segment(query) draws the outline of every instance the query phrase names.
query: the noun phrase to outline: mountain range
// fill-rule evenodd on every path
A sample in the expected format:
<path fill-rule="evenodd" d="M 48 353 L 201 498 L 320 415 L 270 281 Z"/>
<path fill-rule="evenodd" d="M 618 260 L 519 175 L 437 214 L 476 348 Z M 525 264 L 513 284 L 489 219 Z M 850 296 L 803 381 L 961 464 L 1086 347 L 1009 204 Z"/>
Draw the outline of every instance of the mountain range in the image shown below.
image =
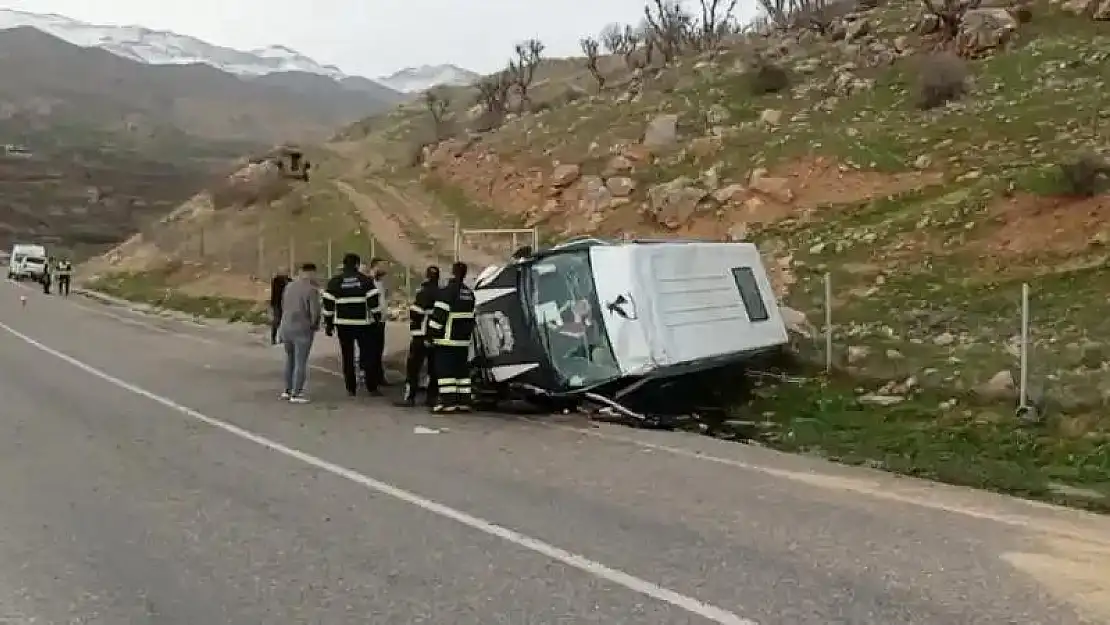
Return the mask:
<path fill-rule="evenodd" d="M 163 215 L 226 172 L 235 160 L 264 153 L 278 143 L 311 143 L 332 135 L 336 129 L 414 97 L 408 93 L 437 82 L 467 80 L 468 73 L 458 68 L 421 67 L 404 70 L 382 82 L 347 74 L 280 45 L 246 52 L 213 45 L 192 37 L 135 26 L 96 26 L 61 16 L 0 10 L 0 248 L 15 240 L 37 241 L 76 252 L 96 253 Z"/>
<path fill-rule="evenodd" d="M 335 66 L 322 64 L 286 46 L 275 45 L 253 50 L 238 50 L 212 44 L 191 36 L 137 26 L 96 25 L 55 14 L 42 14 L 0 8 L 0 30 L 30 27 L 83 48 L 100 48 L 123 58 L 149 65 L 180 65 L 203 64 L 242 77 L 255 77 L 279 73 L 305 73 L 326 77 L 339 84 L 372 94 L 380 94 L 379 85 L 402 94 L 422 91 L 433 86 L 467 84 L 479 77 L 475 73 L 450 64 L 407 68 L 375 80 L 360 76 L 347 75 Z"/>

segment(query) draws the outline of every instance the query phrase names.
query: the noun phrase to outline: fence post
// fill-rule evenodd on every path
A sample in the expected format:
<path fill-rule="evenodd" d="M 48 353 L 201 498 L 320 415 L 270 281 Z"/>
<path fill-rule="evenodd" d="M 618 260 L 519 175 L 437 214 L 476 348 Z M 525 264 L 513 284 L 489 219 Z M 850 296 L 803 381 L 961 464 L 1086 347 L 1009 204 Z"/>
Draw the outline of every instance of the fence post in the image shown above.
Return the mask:
<path fill-rule="evenodd" d="M 532 227 L 532 238 L 533 240 L 532 245 L 533 251 L 539 251 L 539 236 L 537 227 Z"/>
<path fill-rule="evenodd" d="M 371 262 L 375 256 L 376 258 L 376 240 L 372 236 L 369 241 L 370 245 L 370 259 L 367 260 Z"/>
<path fill-rule="evenodd" d="M 454 245 L 453 256 L 453 261 L 456 262 L 460 259 L 461 233 L 461 227 L 460 220 L 456 218 L 454 225 L 454 234 L 453 241 Z"/>
<path fill-rule="evenodd" d="M 326 274 L 329 279 L 333 276 L 333 241 L 331 237 L 327 238 L 326 259 Z"/>
<path fill-rule="evenodd" d="M 288 267 L 288 271 L 290 275 L 296 271 L 296 257 L 295 240 L 293 236 L 289 236 L 289 243 L 288 252 L 289 256 L 288 261 L 289 263 Z"/>
<path fill-rule="evenodd" d="M 257 242 L 257 274 L 260 279 L 265 279 L 266 274 L 265 259 L 265 242 L 263 233 L 259 231 Z"/>
<path fill-rule="evenodd" d="M 405 269 L 405 289 L 406 297 L 411 297 L 412 293 L 412 273 L 411 268 L 407 267 Z"/>
<path fill-rule="evenodd" d="M 198 248 L 199 256 L 199 260 L 203 260 L 206 254 L 205 247 L 205 228 L 201 225 L 199 232 L 199 244 Z"/>
<path fill-rule="evenodd" d="M 1020 343 L 1019 402 L 1019 409 L 1024 409 L 1028 402 L 1029 352 L 1030 312 L 1029 302 L 1030 298 L 1030 288 L 1028 283 L 1023 283 L 1021 294 L 1021 320 Z"/>
<path fill-rule="evenodd" d="M 826 272 L 824 276 L 825 340 L 825 367 L 826 373 L 831 373 L 833 366 L 833 336 L 832 295 L 832 285 L 831 272 Z"/>

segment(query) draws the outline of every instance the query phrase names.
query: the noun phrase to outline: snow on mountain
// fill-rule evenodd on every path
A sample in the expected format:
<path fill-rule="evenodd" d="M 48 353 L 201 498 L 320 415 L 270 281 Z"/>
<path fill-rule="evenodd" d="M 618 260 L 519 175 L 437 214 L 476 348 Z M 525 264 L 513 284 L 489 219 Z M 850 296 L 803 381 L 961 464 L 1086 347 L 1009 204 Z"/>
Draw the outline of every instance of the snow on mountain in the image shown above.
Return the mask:
<path fill-rule="evenodd" d="M 248 51 L 242 51 L 210 44 L 194 37 L 136 26 L 117 26 L 95 25 L 54 14 L 39 14 L 0 8 L 0 30 L 22 27 L 31 27 L 78 46 L 100 48 L 130 60 L 153 65 L 165 65 L 206 64 L 230 73 L 246 76 L 256 76 L 279 72 L 304 72 L 323 75 L 339 81 L 347 77 L 337 67 L 319 64 L 312 59 L 284 46 L 274 46 Z"/>
<path fill-rule="evenodd" d="M 458 86 L 471 84 L 481 76 L 477 73 L 449 64 L 442 65 L 413 67 L 403 69 L 388 76 L 376 79 L 377 82 L 402 93 L 411 93 L 423 91 L 435 86 Z"/>

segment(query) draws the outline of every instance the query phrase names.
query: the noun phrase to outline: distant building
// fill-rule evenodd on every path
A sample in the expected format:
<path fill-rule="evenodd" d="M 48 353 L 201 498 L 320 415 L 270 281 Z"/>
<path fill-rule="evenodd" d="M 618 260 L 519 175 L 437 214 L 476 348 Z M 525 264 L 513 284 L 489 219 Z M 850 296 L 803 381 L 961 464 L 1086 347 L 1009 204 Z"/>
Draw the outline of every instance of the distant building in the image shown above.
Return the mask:
<path fill-rule="evenodd" d="M 12 144 L 6 144 L 4 147 L 4 155 L 13 158 L 32 158 L 33 154 L 30 150 L 23 146 Z"/>

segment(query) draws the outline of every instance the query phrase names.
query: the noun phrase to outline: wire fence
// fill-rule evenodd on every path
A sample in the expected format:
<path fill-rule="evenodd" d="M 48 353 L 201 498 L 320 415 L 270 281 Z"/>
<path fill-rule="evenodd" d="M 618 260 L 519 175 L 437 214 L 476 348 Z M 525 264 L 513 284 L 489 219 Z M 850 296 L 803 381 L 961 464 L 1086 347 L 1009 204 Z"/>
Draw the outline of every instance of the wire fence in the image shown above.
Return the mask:
<path fill-rule="evenodd" d="M 1110 320 L 1097 312 L 1098 304 L 1084 297 L 1084 289 L 1070 282 L 1064 285 L 1034 280 L 984 286 L 961 300 L 950 296 L 947 283 L 919 280 L 912 285 L 916 298 L 900 297 L 896 287 L 885 285 L 860 288 L 846 279 L 838 286 L 833 273 L 823 273 L 809 285 L 807 318 L 821 320 L 809 330 L 815 357 L 822 358 L 826 372 L 847 371 L 859 378 L 886 382 L 877 392 L 891 402 L 918 389 L 931 389 L 949 393 L 948 407 L 954 407 L 966 397 L 1012 400 L 1019 415 L 1037 419 L 1051 402 L 1053 408 L 1080 412 L 1110 405 Z M 886 288 L 882 298 L 875 292 Z"/>
<path fill-rule="evenodd" d="M 235 223 L 234 215 L 217 224 L 179 224 L 175 227 L 154 228 L 145 236 L 153 255 L 172 258 L 185 268 L 194 268 L 198 279 L 213 283 L 214 294 L 256 299 L 277 273 L 292 273 L 305 263 L 314 263 L 323 277 L 329 278 L 339 271 L 343 256 L 348 253 L 357 253 L 365 265 L 377 257 L 387 263 L 385 288 L 390 300 L 407 300 L 415 294 L 429 265 L 438 265 L 446 276 L 450 262 L 461 260 L 471 266 L 470 279 L 475 278 L 480 270 L 491 264 L 501 262 L 523 245 L 540 246 L 538 229 L 508 228 L 504 229 L 468 228 L 458 221 L 453 227 L 453 239 L 446 246 L 431 242 L 406 241 L 399 244 L 384 245 L 361 229 L 336 236 L 333 225 L 320 224 L 318 228 L 280 224 Z M 253 228 L 253 236 L 244 236 L 245 228 Z"/>

